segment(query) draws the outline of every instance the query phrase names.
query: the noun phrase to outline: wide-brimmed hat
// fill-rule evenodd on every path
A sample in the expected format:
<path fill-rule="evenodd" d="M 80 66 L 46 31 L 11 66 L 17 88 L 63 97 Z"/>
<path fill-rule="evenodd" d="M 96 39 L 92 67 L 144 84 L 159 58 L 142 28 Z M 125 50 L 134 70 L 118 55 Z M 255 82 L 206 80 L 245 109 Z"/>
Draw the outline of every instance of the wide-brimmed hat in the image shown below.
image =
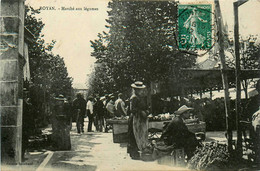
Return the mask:
<path fill-rule="evenodd" d="M 188 107 L 185 105 L 182 106 L 174 113 L 179 115 L 187 111 L 192 110 L 194 109 L 189 107 Z"/>
<path fill-rule="evenodd" d="M 26 88 L 23 88 L 24 93 L 25 92 L 29 92 L 30 91 Z"/>
<path fill-rule="evenodd" d="M 64 97 L 61 93 L 59 96 L 54 99 L 59 100 L 66 100 L 66 98 L 64 98 Z"/>
<path fill-rule="evenodd" d="M 106 98 L 107 97 L 103 96 L 101 97 L 100 98 L 101 102 L 102 101 L 106 99 Z"/>
<path fill-rule="evenodd" d="M 131 84 L 131 87 L 134 88 L 140 89 L 145 88 L 147 87 L 142 83 L 144 82 L 138 81 L 134 82 L 136 83 Z"/>

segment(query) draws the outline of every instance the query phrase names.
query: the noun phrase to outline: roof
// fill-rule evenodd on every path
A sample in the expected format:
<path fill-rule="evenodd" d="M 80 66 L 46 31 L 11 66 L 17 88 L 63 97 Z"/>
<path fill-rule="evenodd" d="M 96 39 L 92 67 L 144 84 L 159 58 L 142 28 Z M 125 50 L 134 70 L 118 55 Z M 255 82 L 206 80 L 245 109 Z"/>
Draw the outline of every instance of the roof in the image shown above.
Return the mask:
<path fill-rule="evenodd" d="M 34 34 L 29 31 L 26 27 L 24 27 L 24 31 L 25 41 L 28 42 L 33 42 L 31 41 L 35 38 Z"/>
<path fill-rule="evenodd" d="M 193 69 L 182 69 L 189 79 L 184 85 L 185 85 L 185 87 L 193 89 L 201 89 L 201 90 L 205 89 L 221 87 L 223 86 L 222 83 L 221 70 L 219 69 L 195 69 L 191 68 Z M 241 75 L 240 73 L 241 80 L 243 80 L 255 78 L 260 78 L 260 70 L 258 69 L 254 69 L 256 70 L 241 70 Z M 236 79 L 235 70 L 233 69 L 227 69 L 225 72 L 227 73 L 228 81 L 231 86 L 235 83 Z"/>
<path fill-rule="evenodd" d="M 210 76 L 212 78 L 217 77 L 221 77 L 221 70 L 219 69 L 200 69 L 192 68 L 189 68 L 185 69 L 181 69 L 185 72 L 194 78 Z M 247 79 L 256 78 L 260 78 L 260 69 L 242 69 L 241 72 L 241 79 Z M 234 78 L 235 76 L 235 70 L 233 69 L 227 69 L 226 71 L 228 75 L 229 78 Z M 212 77 L 213 76 L 215 77 Z"/>
<path fill-rule="evenodd" d="M 219 62 L 216 58 L 212 57 L 208 58 L 205 60 L 199 63 L 195 66 L 195 68 L 200 69 L 209 69 L 218 68 L 219 66 L 218 67 Z"/>

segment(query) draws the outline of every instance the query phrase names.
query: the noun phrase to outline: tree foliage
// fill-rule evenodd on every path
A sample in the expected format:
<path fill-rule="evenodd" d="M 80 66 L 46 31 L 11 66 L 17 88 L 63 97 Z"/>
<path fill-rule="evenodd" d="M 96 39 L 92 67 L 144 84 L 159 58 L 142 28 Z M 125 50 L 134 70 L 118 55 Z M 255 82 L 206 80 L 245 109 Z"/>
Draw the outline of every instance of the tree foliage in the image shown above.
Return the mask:
<path fill-rule="evenodd" d="M 50 43 L 45 43 L 44 36 L 41 32 L 44 26 L 43 21 L 35 16 L 40 13 L 40 10 L 36 10 L 29 6 L 26 6 L 25 26 L 34 36 L 33 40 L 28 44 L 29 56 L 30 70 L 33 87 L 43 88 L 48 97 L 54 97 L 59 94 L 63 94 L 67 96 L 71 94 L 70 93 L 72 88 L 72 79 L 68 75 L 67 69 L 64 62 L 64 59 L 58 55 L 51 54 L 51 52 L 55 44 L 54 40 Z"/>
<path fill-rule="evenodd" d="M 195 62 L 195 56 L 184 54 L 178 51 L 176 43 L 176 35 L 177 33 L 176 26 L 177 4 L 172 1 L 113 1 L 108 3 L 109 12 L 108 13 L 109 18 L 106 20 L 108 24 L 105 26 L 110 30 L 107 32 L 99 33 L 96 40 L 91 41 L 91 46 L 93 47 L 93 51 L 91 55 L 97 59 L 94 76 L 97 79 L 91 78 L 90 83 L 94 90 L 94 92 L 117 90 L 122 90 L 128 87 L 134 81 L 139 80 L 144 82 L 148 85 L 154 81 L 168 80 L 170 78 L 180 79 L 180 68 L 191 67 Z"/>
<path fill-rule="evenodd" d="M 240 63 L 241 69 L 260 69 L 260 45 L 257 39 L 257 36 L 253 35 L 249 35 L 248 37 L 244 38 L 240 37 L 240 44 L 239 42 L 240 48 Z M 229 42 L 228 44 L 227 51 L 231 53 L 233 55 L 227 60 L 229 68 L 235 68 L 235 53 L 233 40 L 232 39 L 227 41 Z"/>
<path fill-rule="evenodd" d="M 248 70 L 260 69 L 260 45 L 257 39 L 257 36 L 255 35 L 249 35 L 248 37 L 244 38 L 240 37 L 239 43 L 240 47 L 239 46 L 240 54 L 240 65 L 241 69 Z M 227 63 L 229 67 L 235 69 L 235 53 L 233 41 L 232 39 L 228 39 L 227 35 L 226 38 L 228 41 L 227 51 L 231 53 L 232 54 L 231 58 L 229 58 L 227 59 Z M 243 91 L 244 89 L 246 100 L 248 97 L 248 91 L 247 93 L 248 86 L 252 80 L 244 79 L 245 80 L 242 80 Z"/>

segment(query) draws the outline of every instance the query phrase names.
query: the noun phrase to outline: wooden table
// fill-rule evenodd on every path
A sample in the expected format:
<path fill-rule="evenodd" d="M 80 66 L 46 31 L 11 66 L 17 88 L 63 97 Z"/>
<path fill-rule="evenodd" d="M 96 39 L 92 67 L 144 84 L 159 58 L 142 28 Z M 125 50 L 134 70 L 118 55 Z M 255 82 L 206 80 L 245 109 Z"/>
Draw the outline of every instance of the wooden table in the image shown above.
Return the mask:
<path fill-rule="evenodd" d="M 190 123 L 185 125 L 188 127 L 189 131 L 194 133 L 198 139 L 205 140 L 206 136 L 206 123 L 201 121 L 198 123 Z M 151 139 L 160 137 L 162 131 L 165 124 L 170 122 L 170 120 L 166 121 L 150 121 L 149 124 L 149 131 L 150 135 L 149 138 Z"/>
<path fill-rule="evenodd" d="M 108 119 L 107 118 L 106 122 L 113 125 L 113 142 L 116 143 L 126 143 L 128 139 L 127 133 L 128 135 L 128 120 Z M 164 124 L 168 122 L 170 122 L 170 120 L 166 120 L 168 121 L 149 121 L 148 126 L 149 131 L 152 135 L 156 136 L 157 133 L 162 132 Z M 192 123 L 186 124 L 189 130 L 194 133 L 201 133 L 205 134 L 206 130 L 206 126 L 205 122 L 201 122 L 197 123 Z"/>
<path fill-rule="evenodd" d="M 194 133 L 202 132 L 205 133 L 206 131 L 206 123 L 201 121 L 198 123 L 190 123 L 185 125 L 188 127 L 189 131 L 193 132 Z M 165 121 L 149 121 L 149 128 L 154 128 L 162 131 L 163 129 L 163 125 L 164 127 L 165 123 L 169 123 L 171 121 L 169 120 Z"/>

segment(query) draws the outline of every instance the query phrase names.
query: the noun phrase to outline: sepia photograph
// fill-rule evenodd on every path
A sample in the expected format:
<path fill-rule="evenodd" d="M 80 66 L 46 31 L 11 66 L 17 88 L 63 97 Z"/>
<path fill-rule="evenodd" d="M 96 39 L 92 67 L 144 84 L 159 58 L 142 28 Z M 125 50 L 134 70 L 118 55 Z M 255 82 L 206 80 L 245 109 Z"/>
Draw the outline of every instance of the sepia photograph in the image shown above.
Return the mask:
<path fill-rule="evenodd" d="M 1 153 L 0 170 L 8 171 L 141 171 L 260 171 L 260 165 L 260 4 L 260 0 L 0 0 L 0 115 Z"/>

